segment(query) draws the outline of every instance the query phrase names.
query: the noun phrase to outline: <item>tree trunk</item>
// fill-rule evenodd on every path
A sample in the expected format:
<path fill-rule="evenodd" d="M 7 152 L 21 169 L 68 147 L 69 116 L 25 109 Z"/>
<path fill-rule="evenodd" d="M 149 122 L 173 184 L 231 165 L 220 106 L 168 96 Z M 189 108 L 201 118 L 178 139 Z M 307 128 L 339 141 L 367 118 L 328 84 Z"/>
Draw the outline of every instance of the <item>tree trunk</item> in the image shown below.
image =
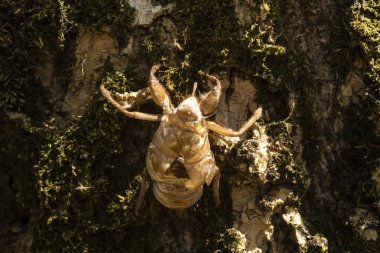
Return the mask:
<path fill-rule="evenodd" d="M 380 5 L 372 0 L 326 0 L 320 1 L 284 0 L 252 1 L 248 0 L 170 1 L 133 0 L 85 1 L 6 1 L 0 4 L 2 25 L 0 47 L 4 59 L 0 69 L 1 90 L 0 113 L 2 117 L 0 158 L 2 162 L 0 202 L 4 208 L 0 212 L 0 252 L 277 252 L 379 252 L 380 178 L 380 18 Z M 210 120 L 237 131 L 259 106 L 263 108 L 263 115 L 253 128 L 241 137 L 226 137 L 209 132 L 211 147 L 221 174 L 220 190 L 222 206 L 215 208 L 211 189 L 205 185 L 201 199 L 192 207 L 181 211 L 165 208 L 155 199 L 150 181 L 139 216 L 133 212 L 145 163 L 146 151 L 159 123 L 125 118 L 102 97 L 99 88 L 101 82 L 113 93 L 130 94 L 147 86 L 148 72 L 155 63 L 164 65 L 157 75 L 176 105 L 191 93 L 193 81 L 198 81 L 200 93 L 210 89 L 199 71 L 217 76 L 222 83 L 222 95 L 215 113 Z M 150 101 L 133 108 L 146 113 L 160 113 L 161 108 Z"/>

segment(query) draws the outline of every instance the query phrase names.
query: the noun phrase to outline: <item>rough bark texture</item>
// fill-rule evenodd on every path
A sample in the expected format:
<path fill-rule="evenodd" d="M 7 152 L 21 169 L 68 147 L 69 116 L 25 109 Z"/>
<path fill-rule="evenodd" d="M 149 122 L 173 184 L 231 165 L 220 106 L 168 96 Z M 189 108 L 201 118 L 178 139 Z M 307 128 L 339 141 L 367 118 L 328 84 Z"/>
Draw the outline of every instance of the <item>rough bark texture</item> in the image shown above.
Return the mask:
<path fill-rule="evenodd" d="M 84 1 L 57 0 L 19 1 L 7 0 L 0 4 L 0 53 L 1 57 L 0 146 L 0 252 L 273 252 L 380 252 L 380 184 L 380 5 L 374 0 L 309 0 L 278 0 L 256 1 L 245 0 L 173 1 L 134 0 Z M 157 75 L 176 103 L 191 92 L 193 82 L 198 81 L 201 91 L 208 90 L 208 85 L 196 72 L 202 71 L 219 76 L 224 93 L 212 120 L 224 126 L 237 130 L 259 105 L 263 107 L 263 117 L 250 132 L 239 138 L 229 138 L 211 134 L 212 148 L 221 171 L 221 208 L 214 208 L 211 190 L 206 187 L 203 197 L 196 205 L 182 212 L 166 209 L 158 203 L 149 188 L 140 216 L 133 213 L 140 181 L 139 175 L 144 167 L 146 150 L 158 124 L 124 118 L 102 98 L 98 90 L 101 82 L 114 93 L 130 92 L 145 88 L 150 67 L 158 62 L 166 66 Z M 161 110 L 149 102 L 138 106 L 139 111 L 156 113 Z"/>

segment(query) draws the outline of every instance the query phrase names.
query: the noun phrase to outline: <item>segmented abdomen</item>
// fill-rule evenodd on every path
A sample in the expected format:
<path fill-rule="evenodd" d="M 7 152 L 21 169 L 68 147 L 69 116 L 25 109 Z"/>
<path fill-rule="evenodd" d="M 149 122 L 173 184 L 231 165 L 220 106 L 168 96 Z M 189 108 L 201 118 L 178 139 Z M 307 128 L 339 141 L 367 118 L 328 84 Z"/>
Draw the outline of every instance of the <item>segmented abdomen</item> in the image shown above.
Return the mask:
<path fill-rule="evenodd" d="M 153 187 L 154 194 L 161 204 L 169 208 L 176 209 L 184 209 L 189 207 L 195 203 L 202 196 L 204 183 L 210 183 L 215 173 L 215 163 L 213 155 L 211 151 L 207 135 L 208 133 L 206 125 L 197 125 L 197 128 L 191 129 L 191 127 L 185 129 L 168 123 L 164 117 L 148 149 L 146 164 L 149 174 L 154 182 Z M 183 158 L 183 165 L 188 177 L 179 177 L 175 175 L 172 163 L 179 157 Z"/>

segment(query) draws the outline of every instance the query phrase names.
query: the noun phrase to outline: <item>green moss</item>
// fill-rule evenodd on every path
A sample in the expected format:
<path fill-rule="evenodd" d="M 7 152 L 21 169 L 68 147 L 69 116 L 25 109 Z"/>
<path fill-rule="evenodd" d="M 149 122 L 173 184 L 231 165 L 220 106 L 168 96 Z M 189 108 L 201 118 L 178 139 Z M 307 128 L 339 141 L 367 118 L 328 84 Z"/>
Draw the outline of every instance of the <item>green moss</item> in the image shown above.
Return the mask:
<path fill-rule="evenodd" d="M 129 186 L 122 183 L 130 182 L 133 186 L 133 179 L 115 168 L 114 160 L 118 158 L 122 152 L 121 143 L 121 126 L 120 117 L 110 105 L 104 103 L 96 94 L 84 117 L 76 119 L 72 126 L 61 133 L 51 125 L 49 130 L 51 142 L 47 144 L 41 153 L 41 159 L 35 167 L 41 204 L 41 216 L 37 226 L 36 247 L 42 251 L 56 251 L 59 244 L 64 252 L 84 252 L 96 246 L 89 238 L 96 236 L 98 232 L 113 226 L 124 225 L 121 221 L 114 221 L 113 212 L 120 212 L 120 203 L 116 202 L 116 191 L 121 195 Z M 104 81 L 111 91 L 125 92 L 125 85 L 127 81 L 122 73 L 117 73 L 112 76 L 108 76 Z M 125 215 L 120 218 L 125 222 L 131 214 L 127 207 Z M 106 206 L 106 210 L 96 210 L 97 205 Z M 114 181 L 110 178 L 117 176 L 120 180 Z"/>
<path fill-rule="evenodd" d="M 307 242 L 301 250 L 300 252 L 303 253 L 327 253 L 328 251 L 327 239 L 325 238 L 320 234 L 317 234 L 313 236 L 309 238 L 308 238 Z"/>
<path fill-rule="evenodd" d="M 110 0 L 106 1 L 102 0 L 89 0 L 91 1 L 68 1 L 70 6 L 70 2 L 78 12 L 77 15 L 78 20 L 77 22 L 82 25 L 91 29 L 96 30 L 104 26 L 112 26 L 116 29 L 120 29 L 124 28 L 129 27 L 134 20 L 134 16 L 135 12 L 133 8 L 131 8 L 125 0 Z"/>
<path fill-rule="evenodd" d="M 7 175 L 13 183 L 12 187 L 16 195 L 13 200 L 8 200 L 9 196 L 0 195 L 6 206 L 9 202 L 12 207 L 1 212 L 0 217 L 10 217 L 9 211 L 14 209 L 13 217 L 28 217 L 23 219 L 28 220 L 37 202 L 35 187 L 32 182 L 37 180 L 31 167 L 38 161 L 39 151 L 37 147 L 54 139 L 52 134 L 61 130 L 47 128 L 44 123 L 54 112 L 56 106 L 49 103 L 50 91 L 44 87 L 36 73 L 36 67 L 41 66 L 45 67 L 46 59 L 51 59 L 53 65 L 54 85 L 63 91 L 71 77 L 75 59 L 74 41 L 79 27 L 97 29 L 104 25 L 129 27 L 134 17 L 132 9 L 122 1 L 91 1 L 84 4 L 79 1 L 57 0 L 53 1 L 43 0 L 23 0 L 19 1 L 5 0 L 0 5 L 0 53 L 2 57 L 0 64 L 0 110 L 2 130 L 6 137 L 0 137 L 5 148 L 0 150 L 0 155 L 4 169 L 7 171 Z M 47 182 L 47 187 L 52 187 L 51 191 L 57 190 L 59 185 Z M 94 8 L 100 8 L 102 12 L 95 12 Z M 61 162 L 66 154 L 59 156 Z M 93 19 L 97 19 L 97 23 L 93 23 Z M 85 6 L 90 2 L 92 6 Z"/>
<path fill-rule="evenodd" d="M 244 32 L 243 39 L 248 43 L 248 47 L 251 53 L 251 55 L 260 59 L 261 59 L 263 70 L 270 71 L 268 67 L 266 66 L 267 62 L 267 57 L 281 55 L 285 54 L 286 50 L 284 46 L 274 44 L 269 42 L 268 36 L 273 36 L 269 34 L 268 35 L 268 31 L 259 25 L 254 23 Z"/>
<path fill-rule="evenodd" d="M 57 33 L 55 22 L 55 14 L 54 4 L 50 1 L 17 1 L 5 0 L 0 5 L 0 54 L 2 58 L 0 65 L 0 110 L 1 140 L 0 158 L 4 172 L 1 176 L 2 180 L 6 179 L 4 186 L 5 191 L 1 191 L 0 204 L 6 207 L 0 213 L 0 219 L 8 223 L 24 221 L 28 222 L 31 217 L 31 212 L 37 204 L 35 185 L 36 178 L 31 167 L 38 161 L 39 146 L 45 143 L 45 136 L 39 134 L 33 126 L 40 124 L 47 116 L 47 112 L 44 108 L 49 108 L 45 93 L 38 79 L 34 74 L 36 64 L 39 62 L 39 58 L 55 48 L 54 43 Z M 8 194 L 11 188 L 11 195 Z"/>
<path fill-rule="evenodd" d="M 231 0 L 215 1 L 182 1 L 175 1 L 176 7 L 172 14 L 177 30 L 177 40 L 183 51 L 173 52 L 169 45 L 161 43 L 155 30 L 147 39 L 145 45 L 152 64 L 161 63 L 170 67 L 169 71 L 164 72 L 162 81 L 168 84 L 170 89 L 185 92 L 191 90 L 193 80 L 197 81 L 203 89 L 207 89 L 204 81 L 196 74 L 200 69 L 208 73 L 223 72 L 228 74 L 233 71 L 253 77 L 258 76 L 268 80 L 272 78 L 271 65 L 276 58 L 285 53 L 285 48 L 277 44 L 273 36 L 274 25 L 272 20 L 268 18 L 248 25 L 241 25 L 237 19 L 234 11 L 235 7 Z M 260 13 L 260 5 L 255 5 L 255 11 Z M 268 15 L 272 15 L 268 3 Z"/>
<path fill-rule="evenodd" d="M 356 38 L 365 55 L 367 63 L 368 69 L 366 72 L 366 80 L 369 84 L 367 90 L 369 98 L 378 105 L 380 98 L 380 89 L 379 91 L 380 83 L 380 6 L 377 0 L 358 0 L 352 5 L 351 12 L 351 27 L 356 33 Z"/>
<path fill-rule="evenodd" d="M 229 70 L 233 68 L 249 74 L 255 74 L 262 75 L 262 64 L 265 63 L 265 56 L 270 55 L 281 54 L 280 50 L 275 50 L 280 47 L 269 41 L 268 34 L 266 33 L 268 28 L 263 28 L 266 26 L 254 23 L 246 27 L 240 25 L 233 10 L 235 9 L 232 1 L 226 0 L 222 1 L 211 1 L 206 2 L 190 1 L 178 1 L 178 10 L 174 17 L 181 33 L 179 41 L 186 51 L 190 51 L 189 58 L 190 66 L 195 66 L 206 71 Z M 270 25 L 268 20 L 265 25 Z"/>
<path fill-rule="evenodd" d="M 76 28 L 81 27 L 96 30 L 104 26 L 109 26 L 113 27 L 115 31 L 129 28 L 134 18 L 134 10 L 122 0 L 98 1 L 100 0 L 83 1 L 61 0 L 50 1 L 46 0 L 39 0 L 35 1 L 29 0 L 16 1 L 12 0 L 6 0 L 0 7 L 0 22 L 3 24 L 0 30 L 0 52 L 4 60 L 0 64 L 0 81 L 1 85 L 0 100 L 0 108 L 15 111 L 19 111 L 24 107 L 27 102 L 28 96 L 26 93 L 31 87 L 40 86 L 40 81 L 34 75 L 34 67 L 40 63 L 41 57 L 45 56 L 49 54 L 57 56 L 68 45 L 65 41 L 67 37 L 72 37 L 75 32 Z"/>
<path fill-rule="evenodd" d="M 224 233 L 218 235 L 217 239 L 213 242 L 211 242 L 217 244 L 212 248 L 217 249 L 209 252 L 220 253 L 240 253 L 245 252 L 245 248 L 246 240 L 243 234 L 241 233 L 237 230 L 233 228 L 225 229 Z"/>
<path fill-rule="evenodd" d="M 44 49 L 50 48 L 51 38 L 56 36 L 48 36 L 57 32 L 54 20 L 54 5 L 49 1 L 6 1 L 1 5 L 0 22 L 3 24 L 0 30 L 0 53 L 3 58 L 0 64 L 0 82 L 1 86 L 0 99 L 0 108 L 5 110 L 20 111 L 26 102 L 27 96 L 25 93 L 31 85 L 37 85 L 37 81 L 34 77 L 33 72 L 33 66 L 37 61 L 38 55 L 42 53 Z"/>
<path fill-rule="evenodd" d="M 188 58 L 191 66 L 197 67 L 206 71 L 214 71 L 218 69 L 231 67 L 239 59 L 236 59 L 237 55 L 234 54 L 239 44 L 238 24 L 233 11 L 234 8 L 231 1 L 226 0 L 222 1 L 201 2 L 197 1 L 178 1 L 174 18 L 180 32 L 179 42 L 189 54 Z"/>

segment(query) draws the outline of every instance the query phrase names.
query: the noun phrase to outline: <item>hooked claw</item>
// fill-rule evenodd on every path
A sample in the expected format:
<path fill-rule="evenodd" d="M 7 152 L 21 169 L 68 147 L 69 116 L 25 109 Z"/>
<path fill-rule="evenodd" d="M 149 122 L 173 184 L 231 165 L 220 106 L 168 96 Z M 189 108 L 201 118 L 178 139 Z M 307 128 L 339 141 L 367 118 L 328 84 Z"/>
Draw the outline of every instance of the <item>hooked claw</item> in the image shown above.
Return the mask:
<path fill-rule="evenodd" d="M 198 74 L 204 76 L 211 81 L 214 85 L 214 87 L 208 92 L 204 94 L 202 94 L 199 98 L 199 106 L 202 112 L 202 114 L 206 116 L 214 112 L 219 102 L 221 94 L 221 86 L 220 82 L 215 76 L 209 75 L 201 71 L 198 71 Z"/>
<path fill-rule="evenodd" d="M 162 65 L 159 64 L 155 65 L 151 68 L 148 83 L 149 88 L 151 96 L 153 100 L 158 106 L 163 107 L 164 103 L 167 99 L 170 101 L 170 99 L 165 89 L 160 83 L 155 74 L 161 66 Z"/>

